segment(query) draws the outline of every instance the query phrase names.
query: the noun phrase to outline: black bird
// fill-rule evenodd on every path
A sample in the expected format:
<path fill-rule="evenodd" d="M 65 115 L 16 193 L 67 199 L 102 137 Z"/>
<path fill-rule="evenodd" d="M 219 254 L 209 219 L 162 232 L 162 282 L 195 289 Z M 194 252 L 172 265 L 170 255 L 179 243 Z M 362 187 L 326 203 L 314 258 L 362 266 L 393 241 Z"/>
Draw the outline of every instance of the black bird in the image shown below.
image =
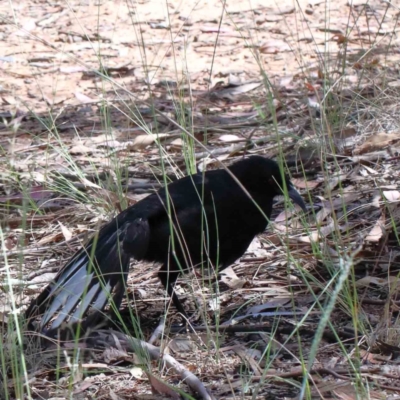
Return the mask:
<path fill-rule="evenodd" d="M 266 228 L 272 209 L 274 197 L 285 193 L 305 211 L 304 202 L 287 177 L 283 175 L 275 161 L 259 156 L 252 156 L 230 165 L 228 173 L 225 169 L 214 170 L 185 177 L 174 182 L 123 211 L 96 234 L 85 247 L 78 251 L 60 271 L 55 278 L 31 304 L 26 313 L 28 321 L 40 315 L 39 323 L 34 327 L 50 336 L 54 335 L 64 322 L 74 324 L 86 318 L 86 322 L 95 315 L 101 315 L 107 305 L 113 300 L 116 310 L 120 306 L 124 293 L 131 258 L 138 260 L 156 261 L 162 263 L 158 276 L 179 312 L 186 316 L 184 309 L 173 289 L 179 274 L 190 266 L 198 267 L 211 265 L 221 271 L 242 256 L 255 236 Z"/>

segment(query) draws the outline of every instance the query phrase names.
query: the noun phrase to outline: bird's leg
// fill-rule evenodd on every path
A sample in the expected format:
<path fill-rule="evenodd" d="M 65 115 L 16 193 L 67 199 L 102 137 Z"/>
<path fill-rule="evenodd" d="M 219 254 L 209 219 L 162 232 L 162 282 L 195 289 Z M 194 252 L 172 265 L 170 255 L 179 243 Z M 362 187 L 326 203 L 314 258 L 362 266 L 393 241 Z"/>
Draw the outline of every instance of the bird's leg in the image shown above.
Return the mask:
<path fill-rule="evenodd" d="M 117 319 L 118 321 L 118 313 L 124 296 L 125 296 L 126 292 L 126 288 L 127 274 L 124 274 L 124 280 L 117 283 L 117 284 L 115 288 L 114 293 L 111 304 L 110 305 L 109 316 L 110 320 L 114 320 Z"/>
<path fill-rule="evenodd" d="M 180 301 L 174 290 L 174 286 L 177 279 L 179 275 L 179 271 L 165 271 L 164 268 L 161 268 L 158 274 L 160 280 L 166 290 L 172 301 L 174 305 L 177 310 L 186 321 L 190 319 L 189 318 Z"/>
<path fill-rule="evenodd" d="M 189 317 L 174 290 L 174 288 L 169 282 L 167 289 L 167 291 L 170 296 L 175 307 L 181 315 L 185 322 L 189 320 Z"/>

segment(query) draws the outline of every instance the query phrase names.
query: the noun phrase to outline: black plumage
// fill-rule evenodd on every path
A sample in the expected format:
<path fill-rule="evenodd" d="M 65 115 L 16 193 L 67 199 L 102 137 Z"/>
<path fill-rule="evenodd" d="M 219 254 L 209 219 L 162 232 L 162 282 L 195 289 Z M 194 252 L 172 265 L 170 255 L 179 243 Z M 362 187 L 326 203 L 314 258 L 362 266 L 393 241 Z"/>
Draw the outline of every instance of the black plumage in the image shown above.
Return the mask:
<path fill-rule="evenodd" d="M 255 236 L 266 228 L 272 209 L 274 196 L 283 195 L 285 189 L 290 198 L 305 210 L 305 204 L 286 176 L 282 174 L 276 162 L 260 156 L 252 156 L 232 164 L 229 168 L 230 173 L 223 169 L 214 170 L 185 177 L 152 194 L 122 212 L 98 232 L 85 247 L 78 251 L 60 271 L 55 278 L 31 304 L 26 313 L 28 320 L 32 321 L 34 317 L 41 316 L 35 328 L 52 336 L 64 322 L 73 323 L 88 320 L 89 309 L 91 317 L 100 315 L 113 298 L 114 307 L 119 308 L 125 291 L 130 259 L 162 262 L 159 277 L 179 312 L 185 315 L 185 311 L 173 289 L 174 284 L 180 273 L 189 267 L 211 265 L 221 271 L 242 256 Z"/>

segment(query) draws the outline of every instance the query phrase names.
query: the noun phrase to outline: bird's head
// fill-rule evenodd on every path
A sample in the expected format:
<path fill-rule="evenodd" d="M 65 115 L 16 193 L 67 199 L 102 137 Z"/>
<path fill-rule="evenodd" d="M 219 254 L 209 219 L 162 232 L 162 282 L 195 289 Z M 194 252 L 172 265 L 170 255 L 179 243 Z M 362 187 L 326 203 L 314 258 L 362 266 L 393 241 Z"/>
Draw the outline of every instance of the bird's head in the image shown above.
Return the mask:
<path fill-rule="evenodd" d="M 260 196 L 267 196 L 271 198 L 277 196 L 281 196 L 286 194 L 293 202 L 301 207 L 303 211 L 307 211 L 306 206 L 302 198 L 293 185 L 287 175 L 283 173 L 276 162 L 270 159 L 260 156 L 252 156 L 237 162 L 230 166 L 229 168 L 232 172 L 249 192 L 251 195 L 256 194 Z"/>

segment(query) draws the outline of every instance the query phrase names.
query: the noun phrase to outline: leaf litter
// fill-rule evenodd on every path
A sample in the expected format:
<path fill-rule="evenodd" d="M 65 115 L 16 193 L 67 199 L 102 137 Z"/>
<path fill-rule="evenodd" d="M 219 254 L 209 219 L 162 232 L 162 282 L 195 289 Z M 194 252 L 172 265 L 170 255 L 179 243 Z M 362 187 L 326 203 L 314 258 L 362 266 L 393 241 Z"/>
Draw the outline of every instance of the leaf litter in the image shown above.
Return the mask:
<path fill-rule="evenodd" d="M 135 24 L 129 17 L 131 11 L 125 3 L 82 6 L 73 0 L 69 7 L 41 2 L 33 9 L 21 4 L 19 26 L 6 19 L 0 26 L 0 60 L 1 108 L 0 137 L 2 149 L 0 199 L 5 237 L 4 249 L 13 280 L 8 283 L 4 267 L 0 269 L 2 278 L 1 315 L 5 324 L 9 318 L 8 286 L 16 282 L 21 310 L 42 288 L 39 278 L 49 279 L 85 240 L 116 212 L 163 184 L 159 143 L 172 162 L 166 164 L 168 181 L 187 172 L 182 150 L 186 140 L 177 126 L 170 124 L 169 117 L 185 127 L 219 159 L 229 161 L 246 154 L 285 155 L 294 183 L 311 207 L 306 217 L 284 209 L 280 200 L 269 227 L 238 262 L 217 279 L 213 276 L 198 278 L 195 273 L 180 279 L 177 289 L 188 297 L 187 306 L 192 310 L 204 309 L 224 322 L 240 320 L 239 332 L 230 324 L 221 334 L 219 351 L 204 337 L 187 336 L 191 346 L 169 347 L 217 398 L 253 398 L 244 392 L 245 381 L 262 396 L 273 393 L 273 398 L 295 397 L 292 386 L 275 378 L 302 379 L 298 353 L 306 357 L 323 309 L 315 306 L 317 296 L 322 305 L 331 291 L 324 291 L 346 255 L 353 254 L 354 288 L 367 328 L 346 345 L 350 355 L 362 333 L 371 342 L 360 349 L 364 357 L 359 372 L 362 379 L 375 385 L 370 398 L 384 398 L 383 393 L 398 394 L 399 325 L 396 316 L 400 307 L 398 292 L 399 255 L 397 227 L 400 221 L 398 181 L 399 175 L 398 77 L 395 72 L 396 54 L 385 51 L 395 27 L 396 10 L 376 1 L 368 2 L 376 18 L 366 21 L 367 9 L 362 5 L 339 0 L 331 12 L 330 26 L 325 25 L 323 1 L 300 1 L 295 9 L 288 1 L 273 7 L 237 1 L 227 5 L 227 17 L 221 28 L 210 15 L 221 15 L 219 5 L 174 4 L 176 12 L 167 24 L 164 11 L 150 2 L 140 4 Z M 97 396 L 120 398 L 132 393 L 156 391 L 165 397 L 174 395 L 154 374 L 159 374 L 156 364 L 146 378 L 120 366 L 129 359 L 129 346 L 114 338 L 112 346 L 119 354 L 98 352 L 92 362 L 81 367 L 92 371 L 90 381 L 84 381 L 80 372 L 74 376 L 76 393 L 87 393 L 96 388 Z M 312 372 L 313 396 L 355 398 L 352 372 L 338 345 L 326 331 Z M 149 337 L 168 303 L 157 279 L 157 266 L 135 263 L 130 274 L 127 303 L 134 304 L 145 337 Z M 50 370 L 39 363 L 29 372 L 35 377 L 34 394 L 47 391 L 62 398 L 63 388 L 49 385 Z M 346 330 L 355 327 L 342 297 L 330 318 L 340 337 L 346 338 Z M 346 49 L 346 69 L 327 99 L 322 89 L 337 71 L 335 61 L 342 62 Z M 127 199 L 116 196 L 118 180 L 110 171 L 110 157 L 117 157 L 123 190 L 132 190 Z M 202 168 L 218 167 L 198 145 L 193 156 Z M 290 30 L 304 10 L 310 29 L 298 35 Z M 266 68 L 271 87 L 268 91 L 252 51 L 257 49 Z M 176 58 L 184 53 L 190 67 L 176 75 Z M 323 71 L 319 61 L 329 46 L 333 64 Z M 348 15 L 360 15 L 356 28 L 347 37 Z M 262 356 L 269 347 L 274 352 L 271 363 L 265 371 Z M 151 95 L 152 107 L 163 111 L 166 117 L 154 116 L 148 102 Z M 112 78 L 99 91 L 100 73 Z M 165 373 L 167 384 L 178 385 L 177 378 Z M 113 129 L 104 126 L 104 108 Z M 103 52 L 101 69 L 94 48 Z M 8 15 L 8 5 L 1 4 L 0 15 Z M 180 336 L 163 337 L 165 346 Z M 143 65 L 143 43 L 149 65 Z M 273 112 L 265 100 L 272 94 Z M 187 107 L 177 112 L 177 99 Z M 42 362 L 54 366 L 54 360 L 43 358 Z M 298 340 L 290 334 L 299 328 Z M 300 54 L 304 64 L 300 67 L 297 61 Z M 276 310 L 273 318 L 265 310 Z M 85 31 L 78 21 L 85 20 Z M 138 41 L 137 25 L 142 35 Z"/>

